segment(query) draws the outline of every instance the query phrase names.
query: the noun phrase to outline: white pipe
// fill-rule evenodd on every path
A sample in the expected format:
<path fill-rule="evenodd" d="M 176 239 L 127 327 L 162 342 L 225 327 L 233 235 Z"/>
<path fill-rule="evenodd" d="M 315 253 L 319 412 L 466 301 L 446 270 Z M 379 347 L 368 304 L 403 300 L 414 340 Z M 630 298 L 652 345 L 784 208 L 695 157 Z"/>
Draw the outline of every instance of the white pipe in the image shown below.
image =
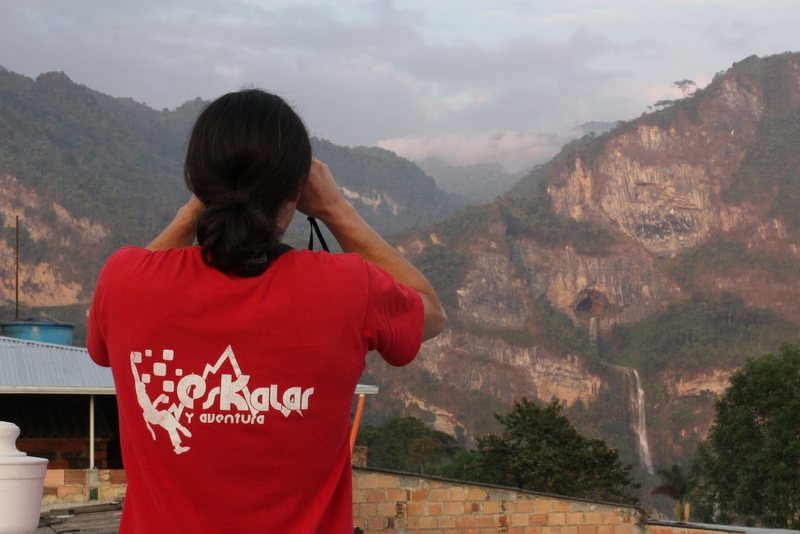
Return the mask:
<path fill-rule="evenodd" d="M 95 410 L 94 395 L 90 395 L 89 402 L 89 437 L 90 441 L 89 448 L 89 465 L 90 469 L 96 469 L 95 462 Z"/>

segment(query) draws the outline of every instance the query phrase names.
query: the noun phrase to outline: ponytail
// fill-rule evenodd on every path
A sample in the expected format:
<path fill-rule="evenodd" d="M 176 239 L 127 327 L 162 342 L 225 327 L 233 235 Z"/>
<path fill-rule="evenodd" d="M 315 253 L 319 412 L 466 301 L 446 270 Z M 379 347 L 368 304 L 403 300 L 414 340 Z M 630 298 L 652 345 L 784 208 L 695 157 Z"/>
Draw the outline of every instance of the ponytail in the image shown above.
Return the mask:
<path fill-rule="evenodd" d="M 188 186 L 207 207 L 196 223 L 197 238 L 202 250 L 203 262 L 223 272 L 256 277 L 268 267 L 269 257 L 280 243 L 283 230 L 276 225 L 279 214 L 286 201 L 298 195 L 309 173 L 311 161 L 311 148 L 307 132 L 300 118 L 280 97 L 258 90 L 252 89 L 224 95 L 204 109 L 194 126 L 187 151 L 184 175 Z"/>

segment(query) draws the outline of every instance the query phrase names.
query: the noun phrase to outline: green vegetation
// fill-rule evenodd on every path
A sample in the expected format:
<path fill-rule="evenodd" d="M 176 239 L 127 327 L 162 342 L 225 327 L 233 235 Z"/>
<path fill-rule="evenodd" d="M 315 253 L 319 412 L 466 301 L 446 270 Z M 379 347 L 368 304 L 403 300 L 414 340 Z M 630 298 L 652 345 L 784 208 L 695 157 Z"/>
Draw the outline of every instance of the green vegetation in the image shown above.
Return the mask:
<path fill-rule="evenodd" d="M 725 199 L 733 203 L 752 198 L 773 198 L 772 215 L 780 216 L 796 229 L 800 228 L 800 213 L 796 208 L 800 193 L 800 113 L 794 80 L 796 76 L 794 69 L 797 59 L 797 55 L 788 53 L 764 58 L 750 57 L 734 65 L 732 72 L 741 85 L 763 91 L 765 108 L 755 141 L 748 150 L 734 178 L 732 186 L 725 192 Z"/>
<path fill-rule="evenodd" d="M 677 282 L 684 288 L 692 288 L 694 277 L 700 274 L 725 273 L 738 269 L 764 269 L 781 279 L 800 275 L 800 266 L 793 258 L 784 255 L 780 256 L 763 252 L 755 253 L 748 249 L 740 242 L 732 240 L 718 240 L 700 246 L 679 256 L 670 269 Z"/>
<path fill-rule="evenodd" d="M 659 371 L 666 368 L 689 370 L 698 368 L 711 362 L 718 366 L 733 366 L 741 364 L 749 355 L 773 350 L 786 340 L 796 338 L 797 327 L 772 311 L 747 308 L 738 297 L 726 293 L 718 298 L 696 296 L 688 301 L 671 304 L 663 311 L 634 324 L 616 327 L 609 342 L 609 351 L 615 362 L 642 370 L 645 375 L 652 377 Z"/>
<path fill-rule="evenodd" d="M 578 221 L 555 212 L 547 189 L 548 184 L 561 185 L 567 170 L 573 172 L 579 159 L 585 167 L 592 168 L 597 157 L 603 152 L 610 133 L 605 133 L 599 136 L 591 133 L 569 143 L 548 163 L 537 167 L 506 195 L 500 200 L 502 215 L 508 229 L 508 235 L 512 237 L 529 237 L 546 246 L 553 246 L 569 243 L 580 253 L 589 255 L 600 256 L 608 254 L 614 239 L 609 232 L 587 221 Z"/>
<path fill-rule="evenodd" d="M 475 481 L 521 488 L 529 490 L 604 501 L 631 503 L 638 502 L 629 491 L 636 486 L 629 477 L 633 466 L 621 464 L 616 450 L 609 448 L 602 439 L 584 437 L 572 425 L 562 411 L 562 406 L 555 400 L 543 406 L 523 398 L 506 415 L 495 415 L 504 429 L 501 433 L 478 437 L 478 450 L 458 455 L 445 471 L 451 476 Z"/>
<path fill-rule="evenodd" d="M 492 337 L 501 339 L 512 345 L 524 347 L 532 347 L 535 341 L 535 337 L 530 330 L 523 328 L 496 328 L 474 323 L 466 323 L 450 319 L 450 327 L 459 329 L 474 335 L 479 336 Z"/>
<path fill-rule="evenodd" d="M 679 465 L 673 464 L 670 469 L 660 468 L 655 472 L 662 483 L 651 491 L 651 495 L 665 495 L 676 502 L 676 516 L 674 519 L 681 521 L 689 520 L 689 514 L 688 497 L 691 487 L 690 480 Z"/>
<path fill-rule="evenodd" d="M 435 474 L 438 468 L 444 464 L 460 450 L 455 438 L 445 433 L 428 428 L 422 421 L 414 417 L 399 417 L 390 419 L 380 426 L 365 426 L 359 433 L 357 444 L 368 447 L 368 466 L 429 474 Z"/>
<path fill-rule="evenodd" d="M 784 345 L 777 355 L 769 354 L 750 361 L 731 376 L 731 385 L 715 404 L 716 416 L 707 440 L 700 447 L 694 467 L 695 488 L 692 495 L 696 517 L 700 521 L 795 529 L 800 528 L 800 394 L 800 345 Z"/>
<path fill-rule="evenodd" d="M 56 270 L 68 279 L 78 281 L 85 286 L 91 286 L 96 271 L 110 252 L 123 244 L 142 243 L 170 218 L 174 209 L 186 196 L 182 187 L 180 158 L 170 153 L 171 148 L 183 144 L 183 138 L 164 131 L 165 115 L 127 99 L 116 99 L 75 84 L 62 73 L 43 74 L 34 80 L 0 69 L 0 140 L 0 174 L 12 174 L 26 187 L 35 191 L 42 201 L 41 206 L 33 212 L 20 208 L 22 219 L 21 251 L 25 261 L 39 261 L 48 257 Z M 113 229 L 111 236 L 89 253 L 75 251 L 57 240 L 35 241 L 25 234 L 35 219 L 59 226 L 52 213 L 51 202 L 57 202 L 78 218 L 85 217 Z M 78 234 L 63 227 L 59 229 L 61 241 L 80 243 Z M 81 257 L 80 266 L 74 261 L 73 257 Z"/>
<path fill-rule="evenodd" d="M 435 288 L 444 307 L 449 310 L 454 310 L 458 305 L 456 292 L 463 285 L 468 269 L 468 257 L 465 253 L 452 250 L 441 245 L 430 245 L 424 249 L 415 262 L 416 267 L 424 274 Z"/>
<path fill-rule="evenodd" d="M 456 375 L 455 379 L 443 380 L 424 369 L 422 365 L 410 365 L 403 368 L 392 368 L 374 361 L 375 365 L 368 366 L 361 378 L 361 383 L 374 384 L 381 386 L 381 394 L 369 399 L 364 414 L 365 423 L 375 425 L 383 424 L 387 418 L 411 415 L 417 417 L 427 424 L 434 424 L 435 414 L 418 407 L 413 402 L 407 407 L 395 392 L 394 386 L 401 385 L 401 390 L 423 400 L 426 404 L 437 407 L 447 412 L 458 415 L 458 426 L 453 429 L 460 444 L 465 442 L 464 426 L 474 434 L 490 432 L 497 429 L 497 420 L 492 416 L 494 412 L 507 409 L 507 403 L 500 400 L 491 392 L 472 389 L 463 385 L 463 381 L 458 378 L 459 364 L 455 361 L 453 367 L 441 370 L 446 374 L 452 373 Z M 470 358 L 481 362 L 485 356 L 471 353 Z"/>
<path fill-rule="evenodd" d="M 618 413 L 625 407 L 627 402 L 624 376 L 620 371 L 609 366 L 605 366 L 600 370 L 600 374 L 606 383 L 600 389 L 596 398 L 588 405 L 580 401 L 569 407 L 565 407 L 565 413 L 575 425 L 585 433 L 600 437 L 605 440 L 614 441 L 620 452 L 622 458 L 629 462 L 638 462 L 638 456 L 632 443 L 627 438 L 629 432 L 627 417 L 623 416 L 608 418 L 609 413 Z"/>
<path fill-rule="evenodd" d="M 85 289 L 80 298 L 88 301 L 98 269 L 113 251 L 123 245 L 144 245 L 168 222 L 188 196 L 182 174 L 183 159 L 190 128 L 205 102 L 197 98 L 175 109 L 158 111 L 132 100 L 108 96 L 71 81 L 65 74 L 50 72 L 33 79 L 0 69 L 0 176 L 13 175 L 24 188 L 35 191 L 38 202 L 31 207 L 17 206 L 22 216 L 21 255 L 25 263 L 47 260 L 66 282 L 77 282 Z M 321 140 L 313 140 L 314 153 L 329 163 L 340 185 L 365 196 L 376 208 L 354 203 L 364 216 L 381 233 L 398 232 L 415 225 L 431 224 L 460 206 L 456 200 L 437 189 L 433 181 L 410 162 L 384 150 L 373 148 L 343 148 Z M 100 224 L 111 233 L 97 245 L 86 249 L 80 227 L 72 228 L 57 218 L 53 203 L 63 206 L 72 217 Z M 299 216 L 285 237 L 293 246 L 305 247 L 308 237 L 308 224 Z M 42 224 L 58 238 L 32 239 L 33 228 Z M 13 230 L 4 229 L 0 238 L 12 245 Z"/>
<path fill-rule="evenodd" d="M 682 437 L 682 432 L 686 429 L 691 427 L 694 420 L 695 416 L 690 407 L 685 403 L 675 405 L 668 415 L 670 433 L 672 438 L 676 442 L 681 441 Z"/>
<path fill-rule="evenodd" d="M 577 221 L 569 217 L 560 215 L 554 211 L 550 197 L 543 182 L 539 193 L 533 197 L 519 196 L 508 196 L 504 198 L 503 212 L 508 234 L 512 237 L 530 237 L 542 245 L 552 246 L 570 243 L 579 253 L 596 256 L 607 255 L 614 240 L 609 232 L 586 221 Z"/>
<path fill-rule="evenodd" d="M 469 268 L 470 254 L 475 250 L 469 246 L 475 242 L 478 236 L 486 235 L 490 226 L 498 213 L 496 205 L 482 205 L 480 206 L 469 206 L 444 220 L 434 224 L 426 234 L 435 234 L 444 244 L 428 245 L 414 261 L 415 266 L 427 277 L 436 290 L 446 310 L 453 311 L 458 304 L 456 291 L 462 287 Z M 410 231 L 405 237 L 413 235 Z"/>
<path fill-rule="evenodd" d="M 683 93 L 683 97 L 687 97 L 695 91 L 697 87 L 695 82 L 691 80 L 687 79 L 682 79 L 684 80 L 679 80 L 673 83 L 673 86 L 677 87 Z"/>
<path fill-rule="evenodd" d="M 434 225 L 431 230 L 451 247 L 466 247 L 475 242 L 477 237 L 487 235 L 489 228 L 500 216 L 497 204 L 487 204 L 485 205 L 470 205 L 444 220 Z"/>
<path fill-rule="evenodd" d="M 384 149 L 373 147 L 342 147 L 321 139 L 316 138 L 311 141 L 314 155 L 328 164 L 340 185 L 368 196 L 381 203 L 373 208 L 360 209 L 362 216 L 382 233 L 394 234 L 415 226 L 425 226 L 440 220 L 462 206 L 463 202 L 437 188 L 433 179 L 424 174 L 414 163 Z M 356 207 L 361 207 L 355 202 Z"/>
<path fill-rule="evenodd" d="M 4 102 L 0 119 L 0 168 L 14 175 L 45 198 L 57 200 L 74 214 L 94 219 L 115 220 L 129 231 L 138 232 L 153 231 L 186 194 L 169 182 L 181 183 L 181 158 L 169 150 L 182 144 L 186 131 L 177 140 L 163 130 L 165 115 L 127 99 L 116 99 L 75 84 L 62 73 L 46 73 L 33 80 L 5 71 L 0 73 L 0 93 Z"/>
<path fill-rule="evenodd" d="M 544 295 L 533 298 L 534 308 L 534 316 L 533 321 L 539 330 L 536 335 L 549 347 L 564 354 L 579 354 L 591 358 L 596 357 L 596 348 L 590 344 L 588 333 L 575 326 L 570 318 L 563 312 L 554 308 Z"/>
<path fill-rule="evenodd" d="M 665 129 L 673 127 L 683 119 L 695 123 L 699 117 L 699 108 L 704 99 L 704 95 L 708 94 L 711 84 L 705 88 L 698 89 L 692 80 L 684 79 L 674 82 L 673 86 L 682 91 L 682 98 L 659 100 L 647 108 L 653 112 L 643 114 L 638 120 L 626 122 L 622 124 L 624 131 L 629 131 L 641 124 L 656 126 Z"/>
<path fill-rule="evenodd" d="M 571 171 L 575 171 L 577 162 L 581 161 L 584 168 L 593 168 L 597 158 L 603 151 L 610 136 L 606 134 L 597 135 L 592 132 L 579 139 L 574 140 L 565 145 L 561 153 L 555 158 L 556 168 L 563 167 L 564 163 L 568 163 Z M 556 185 L 563 185 L 556 180 Z"/>

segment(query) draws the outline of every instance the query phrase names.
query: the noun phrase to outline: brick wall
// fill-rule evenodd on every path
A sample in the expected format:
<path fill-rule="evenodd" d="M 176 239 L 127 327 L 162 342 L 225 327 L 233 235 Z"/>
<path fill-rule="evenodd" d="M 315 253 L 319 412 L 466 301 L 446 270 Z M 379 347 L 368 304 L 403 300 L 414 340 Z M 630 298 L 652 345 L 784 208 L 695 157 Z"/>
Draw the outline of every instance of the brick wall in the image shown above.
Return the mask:
<path fill-rule="evenodd" d="M 424 477 L 408 474 L 362 468 L 353 468 L 353 513 L 355 526 L 365 532 L 446 534 L 450 533 L 481 534 L 744 534 L 742 530 L 693 528 L 689 525 L 655 521 L 644 524 L 644 513 L 635 507 L 594 502 L 504 488 Z M 101 502 L 112 501 L 124 495 L 126 484 L 124 470 L 80 470 L 48 469 L 45 480 L 43 509 L 59 504 L 90 502 L 90 488 L 97 488 L 97 500 Z"/>
<path fill-rule="evenodd" d="M 89 439 L 84 437 L 74 438 L 35 438 L 19 437 L 16 442 L 17 449 L 31 456 L 46 458 L 49 460 L 48 467 L 55 469 L 81 469 L 89 466 Z M 101 469 L 107 468 L 107 456 L 108 440 L 97 438 L 95 442 L 95 465 Z"/>
<path fill-rule="evenodd" d="M 404 532 L 496 534 L 532 533 L 537 534 L 644 534 L 643 514 L 638 508 L 584 501 L 489 486 L 462 483 L 389 472 L 355 468 L 353 472 L 353 509 L 355 526 L 367 532 Z"/>
<path fill-rule="evenodd" d="M 45 508 L 55 504 L 66 503 L 78 503 L 89 502 L 92 497 L 101 502 L 108 502 L 124 495 L 126 488 L 126 480 L 123 470 L 48 469 L 45 477 L 42 507 Z M 96 488 L 96 495 L 92 495 L 91 488 Z"/>

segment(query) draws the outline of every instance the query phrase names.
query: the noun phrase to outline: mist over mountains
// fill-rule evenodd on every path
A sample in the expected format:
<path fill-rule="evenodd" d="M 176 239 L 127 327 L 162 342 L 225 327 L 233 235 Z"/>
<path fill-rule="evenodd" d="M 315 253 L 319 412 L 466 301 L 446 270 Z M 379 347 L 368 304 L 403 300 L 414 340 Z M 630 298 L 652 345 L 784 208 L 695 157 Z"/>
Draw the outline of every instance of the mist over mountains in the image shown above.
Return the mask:
<path fill-rule="evenodd" d="M 462 196 L 474 202 L 487 202 L 504 193 L 535 166 L 545 163 L 558 153 L 565 144 L 588 134 L 600 135 L 614 127 L 616 123 L 595 121 L 583 124 L 562 133 L 506 132 L 475 136 L 456 134 L 441 136 L 400 138 L 381 141 L 379 145 L 394 151 L 416 162 L 425 172 L 436 180 L 438 186 L 446 191 Z"/>
<path fill-rule="evenodd" d="M 71 306 L 88 301 L 97 271 L 111 251 L 126 244 L 146 244 L 169 221 L 188 195 L 182 176 L 183 154 L 192 123 L 206 102 L 197 99 L 172 110 L 154 110 L 133 100 L 114 98 L 73 82 L 64 73 L 52 72 L 40 75 L 34 80 L 0 68 L 0 218 L 3 229 L 0 252 L 12 251 L 14 217 L 22 217 L 23 299 L 28 306 Z M 438 220 L 463 205 L 463 201 L 438 189 L 433 180 L 411 163 L 381 148 L 342 148 L 320 139 L 313 139 L 314 153 L 329 164 L 347 197 L 373 226 L 383 233 L 390 234 Z M 7 303 L 13 283 L 12 266 L 7 256 L 0 255 L 0 267 L 3 273 L 0 295 Z M 309 228 L 300 216 L 286 236 L 294 245 L 303 246 Z"/>
<path fill-rule="evenodd" d="M 401 370 L 373 364 L 363 380 L 381 386 L 381 394 L 368 404 L 367 421 L 397 414 L 413 414 L 468 443 L 474 435 L 494 429 L 493 411 L 503 411 L 517 398 L 560 399 L 582 431 L 607 438 L 630 463 L 641 463 L 640 436 L 630 422 L 645 413 L 653 465 L 685 464 L 711 423 L 713 399 L 726 387 L 729 375 L 748 357 L 776 350 L 782 342 L 796 339 L 800 322 L 800 93 L 800 54 L 740 60 L 695 94 L 604 131 L 573 138 L 553 158 L 519 178 L 489 164 L 461 168 L 429 160 L 418 166 L 382 148 L 346 148 L 315 139 L 314 152 L 330 165 L 350 202 L 380 231 L 396 234 L 395 242 L 433 282 L 451 319 L 445 334 L 426 344 L 416 362 Z M 73 83 L 62 73 L 45 73 L 34 80 L 4 70 L 0 72 L 0 272 L 0 296 L 7 312 L 13 289 L 11 253 L 13 217 L 23 218 L 23 298 L 25 306 L 53 309 L 80 325 L 98 269 L 109 253 L 123 244 L 145 243 L 167 222 L 186 197 L 180 170 L 188 128 L 204 103 L 196 99 L 174 110 L 157 111 L 127 99 L 117 99 Z M 308 231 L 301 219 L 288 236 L 302 247 Z M 646 403 L 631 409 L 630 395 L 642 388 Z M 640 470 L 645 492 L 653 480 Z M 470 198 L 488 203 L 465 206 Z"/>
<path fill-rule="evenodd" d="M 403 371 L 370 366 L 368 379 L 383 386 L 377 413 L 413 413 L 442 429 L 466 437 L 496 429 L 490 413 L 505 410 L 513 400 L 526 396 L 546 401 L 558 396 L 578 426 L 615 444 L 630 463 L 644 465 L 640 419 L 646 419 L 653 466 L 686 465 L 711 424 L 714 398 L 726 388 L 729 375 L 749 357 L 777 350 L 781 343 L 797 339 L 800 316 L 800 220 L 797 209 L 800 191 L 800 55 L 790 53 L 763 58 L 750 57 L 719 73 L 706 88 L 600 135 L 588 135 L 567 144 L 551 161 L 532 170 L 508 193 L 490 203 L 468 208 L 403 238 L 400 246 L 432 280 L 445 304 L 451 322 L 445 334 L 427 344 L 416 365 Z M 640 469 L 645 495 L 653 478 Z M 644 392 L 645 403 L 632 402 L 639 388 Z"/>

